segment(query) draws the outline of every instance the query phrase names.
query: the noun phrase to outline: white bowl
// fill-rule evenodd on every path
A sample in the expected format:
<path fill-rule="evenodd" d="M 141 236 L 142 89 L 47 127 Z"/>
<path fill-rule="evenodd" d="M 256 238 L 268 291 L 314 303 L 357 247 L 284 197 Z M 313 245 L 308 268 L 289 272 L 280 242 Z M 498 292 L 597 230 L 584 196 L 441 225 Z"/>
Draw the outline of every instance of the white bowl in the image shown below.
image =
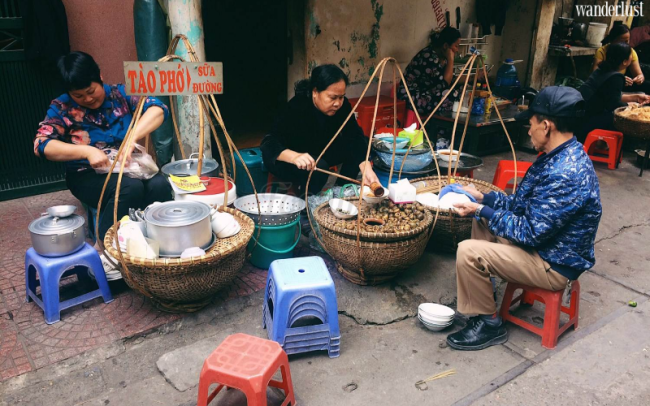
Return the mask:
<path fill-rule="evenodd" d="M 453 320 L 443 323 L 433 323 L 429 322 L 425 319 L 418 317 L 422 324 L 433 327 L 444 327 L 452 325 L 454 322 Z"/>
<path fill-rule="evenodd" d="M 362 193 L 363 193 L 362 197 L 365 202 L 369 204 L 375 204 L 379 203 L 387 197 L 389 192 L 387 188 L 384 188 L 384 192 L 383 196 L 375 197 L 373 192 L 372 191 L 368 186 L 364 186 L 363 189 Z"/>
<path fill-rule="evenodd" d="M 236 219 L 231 214 L 227 213 L 219 212 L 215 212 L 212 216 L 211 220 L 211 224 L 213 232 L 219 236 L 220 233 L 225 230 L 232 227 L 236 224 L 238 224 Z"/>
<path fill-rule="evenodd" d="M 356 206 L 349 202 L 341 199 L 336 198 L 329 201 L 329 205 L 335 217 L 342 219 L 350 219 L 356 217 L 358 213 L 358 210 Z"/>
<path fill-rule="evenodd" d="M 435 303 L 423 303 L 418 306 L 418 312 L 425 313 L 429 316 L 438 317 L 452 317 L 455 315 L 455 311 L 452 309 L 450 307 Z"/>
<path fill-rule="evenodd" d="M 433 316 L 426 314 L 428 313 L 419 312 L 418 315 L 421 319 L 429 323 L 436 324 L 446 324 L 450 322 L 453 322 L 454 318 L 454 316 L 447 317 Z"/>
<path fill-rule="evenodd" d="M 227 238 L 236 235 L 241 229 L 241 227 L 238 222 L 236 222 L 233 224 L 228 225 L 225 229 L 221 230 L 217 235 L 218 238 Z"/>
<path fill-rule="evenodd" d="M 453 162 L 457 161 L 458 157 L 460 154 L 458 150 L 442 149 L 444 150 L 438 150 L 437 153 L 440 158 L 441 159 L 448 162 Z"/>
<path fill-rule="evenodd" d="M 431 324 L 426 322 L 421 319 L 419 319 L 420 321 L 425 327 L 431 331 L 441 331 L 447 328 L 453 324 L 453 322 L 450 323 L 445 325 L 437 325 Z"/>

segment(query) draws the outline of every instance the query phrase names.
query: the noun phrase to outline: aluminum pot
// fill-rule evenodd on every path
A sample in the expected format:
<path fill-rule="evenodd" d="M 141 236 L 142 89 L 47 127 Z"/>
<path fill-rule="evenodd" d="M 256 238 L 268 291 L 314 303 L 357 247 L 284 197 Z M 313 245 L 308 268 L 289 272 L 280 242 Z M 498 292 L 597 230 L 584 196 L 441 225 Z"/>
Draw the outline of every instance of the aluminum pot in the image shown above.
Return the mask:
<path fill-rule="evenodd" d="M 159 203 L 149 206 L 145 212 L 144 217 L 148 238 L 158 241 L 161 256 L 178 257 L 186 249 L 192 247 L 208 248 L 213 243 L 213 234 L 211 226 L 211 209 L 207 204 L 191 201 L 168 201 L 170 202 Z"/>
<path fill-rule="evenodd" d="M 198 154 L 194 153 L 187 159 L 175 161 L 168 163 L 161 168 L 161 170 L 165 176 L 173 175 L 176 176 L 186 176 L 197 175 L 198 163 Z M 218 169 L 219 165 L 215 159 L 203 157 L 202 164 L 201 176 L 207 176 L 214 177 L 218 176 Z"/>
<path fill-rule="evenodd" d="M 42 216 L 32 221 L 28 227 L 31 237 L 32 245 L 35 251 L 42 256 L 53 257 L 58 257 L 68 255 L 77 251 L 82 248 L 85 242 L 85 233 L 83 228 L 85 221 L 82 216 L 74 214 L 63 217 L 55 217 L 44 214 Z"/>

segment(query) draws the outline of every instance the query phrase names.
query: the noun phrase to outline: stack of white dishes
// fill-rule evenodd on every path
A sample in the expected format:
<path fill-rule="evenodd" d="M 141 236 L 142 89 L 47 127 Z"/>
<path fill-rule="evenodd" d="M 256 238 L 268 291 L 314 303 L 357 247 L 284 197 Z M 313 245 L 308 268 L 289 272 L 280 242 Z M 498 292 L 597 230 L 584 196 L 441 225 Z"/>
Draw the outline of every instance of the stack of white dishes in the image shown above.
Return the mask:
<path fill-rule="evenodd" d="M 418 310 L 418 318 L 423 325 L 432 331 L 440 331 L 452 325 L 454 320 L 455 312 L 454 310 L 444 305 L 432 303 L 424 303 L 419 305 Z"/>

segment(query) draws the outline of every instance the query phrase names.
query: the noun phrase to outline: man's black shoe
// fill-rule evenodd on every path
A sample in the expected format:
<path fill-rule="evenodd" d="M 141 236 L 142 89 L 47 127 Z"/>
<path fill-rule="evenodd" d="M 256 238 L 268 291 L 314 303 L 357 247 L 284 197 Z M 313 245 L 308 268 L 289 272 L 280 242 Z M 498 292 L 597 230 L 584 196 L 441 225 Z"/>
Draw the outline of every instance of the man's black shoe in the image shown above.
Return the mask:
<path fill-rule="evenodd" d="M 505 343 L 508 338 L 507 331 L 502 320 L 496 321 L 493 323 L 487 322 L 479 316 L 470 319 L 465 327 L 456 333 L 450 334 L 447 338 L 447 344 L 451 347 L 458 350 L 480 350 L 491 346 Z"/>

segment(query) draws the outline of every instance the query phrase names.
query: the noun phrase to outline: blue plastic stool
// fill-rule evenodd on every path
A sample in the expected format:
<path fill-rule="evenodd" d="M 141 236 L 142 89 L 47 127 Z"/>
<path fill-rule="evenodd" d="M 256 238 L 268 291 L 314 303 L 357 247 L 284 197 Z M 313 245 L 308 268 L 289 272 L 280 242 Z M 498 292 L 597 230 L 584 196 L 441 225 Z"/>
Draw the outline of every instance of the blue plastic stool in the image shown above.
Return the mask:
<path fill-rule="evenodd" d="M 271 263 L 267 277 L 263 310 L 263 327 L 267 329 L 269 339 L 278 342 L 288 354 L 292 354 L 326 349 L 330 358 L 338 357 L 340 352 L 340 333 L 338 321 L 338 311 L 335 287 L 326 265 L 322 257 L 308 257 L 276 260 Z M 315 325 L 293 327 L 297 322 L 308 317 L 318 319 L 322 323 Z"/>
<path fill-rule="evenodd" d="M 26 301 L 34 300 L 38 306 L 44 310 L 46 324 L 52 324 L 60 321 L 60 311 L 102 296 L 105 303 L 110 303 L 113 299 L 98 252 L 86 242 L 79 250 L 66 256 L 58 257 L 47 257 L 39 255 L 32 247 L 28 249 L 25 256 Z M 80 280 L 89 278 L 87 274 L 87 269 L 92 269 L 99 287 L 98 289 L 62 302 L 59 301 L 59 283 L 61 278 L 70 274 L 76 274 Z M 36 294 L 36 287 L 41 285 L 42 302 Z M 37 271 L 40 280 L 35 280 Z"/>

